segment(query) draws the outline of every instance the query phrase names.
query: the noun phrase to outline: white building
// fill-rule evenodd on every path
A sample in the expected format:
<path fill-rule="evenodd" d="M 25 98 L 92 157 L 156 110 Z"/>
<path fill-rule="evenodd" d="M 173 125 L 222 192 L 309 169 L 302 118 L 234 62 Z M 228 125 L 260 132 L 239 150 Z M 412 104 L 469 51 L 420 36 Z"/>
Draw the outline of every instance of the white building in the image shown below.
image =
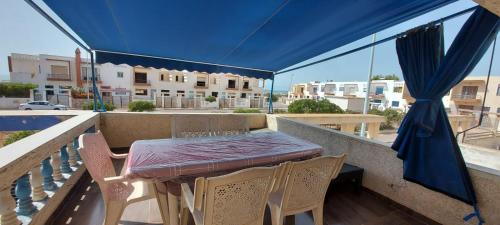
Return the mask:
<path fill-rule="evenodd" d="M 329 101 L 338 105 L 345 110 L 362 111 L 364 100 L 367 90 L 367 82 L 352 81 L 348 82 L 336 82 L 332 81 L 322 82 L 315 81 L 313 82 L 297 84 L 293 85 L 292 90 L 289 92 L 288 97 L 291 101 L 298 99 L 310 98 L 311 99 L 328 99 Z M 372 80 L 369 96 L 371 108 L 375 108 L 383 110 L 389 108 L 399 109 L 404 111 L 407 110 L 408 105 L 406 101 L 403 97 L 404 81 L 384 80 Z"/>
<path fill-rule="evenodd" d="M 219 73 L 215 74 L 193 71 L 181 71 L 151 68 L 133 67 L 125 65 L 105 64 L 95 64 L 96 82 L 104 100 L 112 101 L 117 99 L 129 101 L 134 100 L 156 100 L 157 106 L 162 97 L 196 98 L 200 99 L 211 95 L 219 99 L 230 99 L 249 103 L 241 105 L 250 105 L 251 100 L 258 99 L 263 102 L 264 80 L 236 75 Z M 35 100 L 46 100 L 69 105 L 71 89 L 87 92 L 92 87 L 91 70 L 89 60 L 81 57 L 79 49 L 77 49 L 74 57 L 68 57 L 49 55 L 32 55 L 12 53 L 8 58 L 10 77 L 11 82 L 30 83 L 37 84 L 38 88 L 34 92 Z"/>

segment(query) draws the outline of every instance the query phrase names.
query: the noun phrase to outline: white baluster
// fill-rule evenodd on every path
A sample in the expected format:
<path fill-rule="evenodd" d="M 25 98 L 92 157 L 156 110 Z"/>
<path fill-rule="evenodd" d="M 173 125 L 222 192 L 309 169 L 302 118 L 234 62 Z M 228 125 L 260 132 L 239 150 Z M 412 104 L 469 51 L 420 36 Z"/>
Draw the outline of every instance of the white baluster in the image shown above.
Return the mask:
<path fill-rule="evenodd" d="M 2 190 L 0 190 L 0 225 L 18 225 L 22 223 L 17 219 L 16 211 L 15 213 L 16 203 L 13 197 L 12 198 L 10 187 L 9 187 Z"/>
<path fill-rule="evenodd" d="M 73 145 L 73 141 L 72 141 L 67 144 L 67 149 L 69 157 L 68 163 L 69 161 L 70 166 L 74 166 L 72 167 L 79 165 L 77 164 L 76 155 L 76 150 L 75 150 Z"/>
<path fill-rule="evenodd" d="M 61 168 L 61 164 L 60 155 L 59 151 L 56 152 L 51 154 L 51 159 L 52 157 L 51 164 L 53 168 L 53 176 L 54 180 L 59 181 L 65 180 L 64 179 L 63 175 L 62 177 Z"/>
<path fill-rule="evenodd" d="M 41 172 L 41 168 L 39 165 L 31 170 L 31 185 L 33 190 L 32 197 L 33 201 L 41 201 L 46 199 L 48 195 L 44 192 L 42 183 L 43 179 Z"/>

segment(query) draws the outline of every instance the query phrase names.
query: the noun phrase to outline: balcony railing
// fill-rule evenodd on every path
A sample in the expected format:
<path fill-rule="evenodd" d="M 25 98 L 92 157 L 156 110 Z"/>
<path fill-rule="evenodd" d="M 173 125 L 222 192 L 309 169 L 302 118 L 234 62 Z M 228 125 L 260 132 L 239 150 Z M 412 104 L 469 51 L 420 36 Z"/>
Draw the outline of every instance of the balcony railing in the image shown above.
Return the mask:
<path fill-rule="evenodd" d="M 479 100 L 481 97 L 479 95 L 475 94 L 455 94 L 457 95 L 452 95 L 451 99 L 468 100 L 477 100 L 475 99 Z"/>
<path fill-rule="evenodd" d="M 62 81 L 69 81 L 71 80 L 71 76 L 68 74 L 47 74 L 47 80 Z"/>
<path fill-rule="evenodd" d="M 49 218 L 63 202 L 66 196 L 85 171 L 85 167 L 80 160 L 77 150 L 77 139 L 80 134 L 99 126 L 99 113 L 87 112 L 73 117 L 0 149 L 0 192 L 0 225 L 29 224 L 45 224 Z M 12 185 L 16 185 L 15 192 L 16 201 L 11 192 Z"/>
<path fill-rule="evenodd" d="M 86 80 L 90 81 L 94 80 L 92 78 L 92 76 L 90 76 L 86 77 L 88 76 L 83 76 L 83 81 L 88 81 Z M 100 83 L 101 81 L 102 83 L 101 77 L 100 75 L 96 75 L 96 82 Z"/>
<path fill-rule="evenodd" d="M 149 86 L 151 85 L 150 80 L 140 80 L 136 79 L 135 81 L 134 79 L 134 85 L 139 86 Z"/>

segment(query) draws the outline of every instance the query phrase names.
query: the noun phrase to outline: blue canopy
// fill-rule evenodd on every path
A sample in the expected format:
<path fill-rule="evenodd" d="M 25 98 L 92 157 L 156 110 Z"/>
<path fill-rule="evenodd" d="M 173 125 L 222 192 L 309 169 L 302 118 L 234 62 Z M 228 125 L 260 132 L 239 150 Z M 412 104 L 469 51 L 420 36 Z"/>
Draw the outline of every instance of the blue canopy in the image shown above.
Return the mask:
<path fill-rule="evenodd" d="M 207 1 L 142 1 L 132 0 L 110 1 L 95 0 L 77 1 L 43 0 L 91 49 L 97 50 L 97 63 L 112 62 L 116 64 L 124 63 L 133 66 L 152 61 L 156 62 L 144 66 L 180 70 L 191 68 L 206 72 L 234 72 L 243 75 L 269 78 L 275 72 L 364 37 L 447 4 L 456 0 L 358 0 L 354 1 L 338 0 L 320 0 L 316 1 L 296 0 L 257 0 L 247 1 L 229 0 Z M 126 57 L 121 53 L 134 54 Z"/>

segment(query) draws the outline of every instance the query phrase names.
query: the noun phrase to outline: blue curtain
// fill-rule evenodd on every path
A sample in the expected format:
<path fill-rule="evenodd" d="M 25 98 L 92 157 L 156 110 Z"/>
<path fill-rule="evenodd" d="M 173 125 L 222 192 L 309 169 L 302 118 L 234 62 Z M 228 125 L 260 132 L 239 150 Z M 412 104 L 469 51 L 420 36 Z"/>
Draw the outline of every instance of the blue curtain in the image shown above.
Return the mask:
<path fill-rule="evenodd" d="M 481 222 L 479 213 L 476 206 L 477 200 L 471 181 L 458 145 L 448 120 L 447 114 L 441 99 L 454 86 L 464 79 L 472 70 L 484 54 L 496 36 L 499 25 L 499 17 L 479 6 L 466 22 L 453 42 L 445 56 L 444 54 L 443 31 L 442 25 L 427 27 L 409 31 L 406 36 L 396 39 L 396 45 L 399 61 L 407 87 L 410 93 L 416 100 L 405 117 L 398 131 L 398 136 L 392 147 L 397 152 L 397 156 L 403 160 L 405 179 L 422 185 L 430 189 L 440 192 L 474 206 L 475 212 L 466 218 L 467 220 L 476 215 Z"/>

